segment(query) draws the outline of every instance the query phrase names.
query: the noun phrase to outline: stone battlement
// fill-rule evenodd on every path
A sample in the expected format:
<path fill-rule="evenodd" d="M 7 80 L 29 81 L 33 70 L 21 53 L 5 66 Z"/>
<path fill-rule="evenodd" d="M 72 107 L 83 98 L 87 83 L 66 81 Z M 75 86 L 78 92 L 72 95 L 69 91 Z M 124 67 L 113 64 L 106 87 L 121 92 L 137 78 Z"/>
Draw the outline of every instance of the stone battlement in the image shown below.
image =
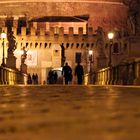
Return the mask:
<path fill-rule="evenodd" d="M 17 36 L 19 35 L 24 36 L 28 35 L 35 36 L 43 36 L 47 35 L 52 36 L 57 35 L 61 36 L 68 35 L 70 36 L 75 35 L 80 36 L 85 35 L 90 36 L 95 35 L 95 34 L 92 27 L 89 27 L 86 31 L 86 33 L 82 32 L 85 30 L 81 27 L 79 27 L 76 31 L 73 27 L 69 27 L 68 31 L 65 34 L 64 32 L 64 28 L 62 27 L 58 28 L 57 26 L 57 30 L 55 27 L 51 27 L 49 31 L 46 30 L 42 28 L 38 29 L 37 29 L 33 27 L 29 28 L 25 27 L 18 28 L 12 27 L 12 31 L 15 33 L 13 34 Z M 2 27 L 2 32 L 3 30 L 6 34 L 8 30 L 7 27 Z"/>

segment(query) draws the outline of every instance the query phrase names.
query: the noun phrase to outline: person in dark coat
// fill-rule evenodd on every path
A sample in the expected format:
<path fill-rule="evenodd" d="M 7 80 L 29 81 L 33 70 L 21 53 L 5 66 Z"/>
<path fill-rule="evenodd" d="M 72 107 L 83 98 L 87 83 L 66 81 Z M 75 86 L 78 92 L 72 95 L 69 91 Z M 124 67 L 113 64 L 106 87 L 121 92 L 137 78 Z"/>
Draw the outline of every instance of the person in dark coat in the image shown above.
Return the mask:
<path fill-rule="evenodd" d="M 36 72 L 35 77 L 35 84 L 38 84 L 38 76 Z"/>
<path fill-rule="evenodd" d="M 28 78 L 27 82 L 28 84 L 32 84 L 32 79 L 30 73 L 28 74 Z"/>
<path fill-rule="evenodd" d="M 48 84 L 53 84 L 53 80 L 54 82 L 53 78 L 54 80 L 53 72 L 51 69 L 48 74 Z"/>
<path fill-rule="evenodd" d="M 56 84 L 58 79 L 58 75 L 57 72 L 54 72 L 54 84 Z"/>
<path fill-rule="evenodd" d="M 35 84 L 36 77 L 34 73 L 33 72 L 32 79 L 32 84 Z"/>
<path fill-rule="evenodd" d="M 69 67 L 68 63 L 66 63 L 62 70 L 62 75 L 64 76 L 65 80 L 65 85 L 68 85 L 69 81 L 71 81 L 72 70 L 70 66 Z"/>
<path fill-rule="evenodd" d="M 75 76 L 77 76 L 77 82 L 80 86 L 83 82 L 83 78 L 84 72 L 82 64 L 81 66 L 79 62 L 75 68 Z"/>

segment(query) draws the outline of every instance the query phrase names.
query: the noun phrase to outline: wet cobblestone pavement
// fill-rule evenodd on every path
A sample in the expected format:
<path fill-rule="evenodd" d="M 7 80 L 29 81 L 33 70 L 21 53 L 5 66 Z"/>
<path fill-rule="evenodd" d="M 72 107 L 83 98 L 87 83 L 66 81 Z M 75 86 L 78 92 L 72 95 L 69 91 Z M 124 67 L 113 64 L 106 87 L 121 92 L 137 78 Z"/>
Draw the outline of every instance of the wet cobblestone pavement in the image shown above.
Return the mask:
<path fill-rule="evenodd" d="M 135 87 L 101 86 L 62 86 L 0 86 L 0 140 L 140 140 L 140 87 Z"/>

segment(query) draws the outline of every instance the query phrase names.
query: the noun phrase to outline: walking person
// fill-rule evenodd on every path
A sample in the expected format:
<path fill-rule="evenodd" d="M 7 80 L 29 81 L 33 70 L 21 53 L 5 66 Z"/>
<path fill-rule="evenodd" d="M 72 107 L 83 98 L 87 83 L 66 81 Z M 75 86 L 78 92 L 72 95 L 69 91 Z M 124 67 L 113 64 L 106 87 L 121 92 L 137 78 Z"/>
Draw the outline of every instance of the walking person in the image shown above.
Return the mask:
<path fill-rule="evenodd" d="M 56 84 L 58 79 L 58 75 L 57 72 L 54 72 L 54 84 Z"/>
<path fill-rule="evenodd" d="M 36 72 L 35 77 L 35 84 L 38 84 L 38 76 Z"/>
<path fill-rule="evenodd" d="M 80 86 L 83 82 L 83 78 L 84 72 L 83 67 L 80 63 L 79 61 L 77 65 L 75 68 L 75 76 L 77 76 L 77 82 Z"/>
<path fill-rule="evenodd" d="M 36 77 L 34 73 L 33 72 L 32 79 L 32 84 L 35 84 Z"/>
<path fill-rule="evenodd" d="M 32 84 L 32 79 L 30 73 L 28 74 L 28 78 L 27 82 L 28 84 Z"/>
<path fill-rule="evenodd" d="M 65 80 L 65 85 L 68 85 L 69 81 L 71 80 L 72 70 L 70 66 L 69 67 L 68 63 L 66 63 L 62 70 L 62 75 L 64 76 Z"/>

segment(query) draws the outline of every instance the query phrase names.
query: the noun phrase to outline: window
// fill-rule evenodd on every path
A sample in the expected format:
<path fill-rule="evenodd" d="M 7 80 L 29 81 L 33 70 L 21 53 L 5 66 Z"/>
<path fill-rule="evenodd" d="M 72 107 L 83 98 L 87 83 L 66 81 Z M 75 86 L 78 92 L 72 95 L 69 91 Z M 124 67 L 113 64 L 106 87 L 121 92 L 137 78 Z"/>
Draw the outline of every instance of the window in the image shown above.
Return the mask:
<path fill-rule="evenodd" d="M 73 42 L 71 45 L 71 49 L 74 45 L 74 44 Z"/>
<path fill-rule="evenodd" d="M 26 43 L 26 49 L 28 47 L 28 43 Z"/>
<path fill-rule="evenodd" d="M 75 57 L 75 61 L 76 63 L 81 62 L 81 53 L 80 52 L 76 52 Z"/>
<path fill-rule="evenodd" d="M 81 45 L 81 49 L 84 45 L 84 44 L 83 42 Z"/>
<path fill-rule="evenodd" d="M 47 43 L 45 43 L 45 49 L 47 47 Z"/>
<path fill-rule="evenodd" d="M 69 43 L 67 43 L 66 46 L 67 49 L 69 47 Z"/>
<path fill-rule="evenodd" d="M 79 43 L 77 43 L 76 46 L 77 49 L 79 47 Z"/>
<path fill-rule="evenodd" d="M 119 47 L 118 43 L 114 43 L 113 48 L 113 53 L 119 53 Z"/>
<path fill-rule="evenodd" d="M 38 45 L 38 44 L 36 41 L 35 45 L 35 49 Z"/>
<path fill-rule="evenodd" d="M 89 47 L 89 43 L 87 43 L 86 46 Z"/>

